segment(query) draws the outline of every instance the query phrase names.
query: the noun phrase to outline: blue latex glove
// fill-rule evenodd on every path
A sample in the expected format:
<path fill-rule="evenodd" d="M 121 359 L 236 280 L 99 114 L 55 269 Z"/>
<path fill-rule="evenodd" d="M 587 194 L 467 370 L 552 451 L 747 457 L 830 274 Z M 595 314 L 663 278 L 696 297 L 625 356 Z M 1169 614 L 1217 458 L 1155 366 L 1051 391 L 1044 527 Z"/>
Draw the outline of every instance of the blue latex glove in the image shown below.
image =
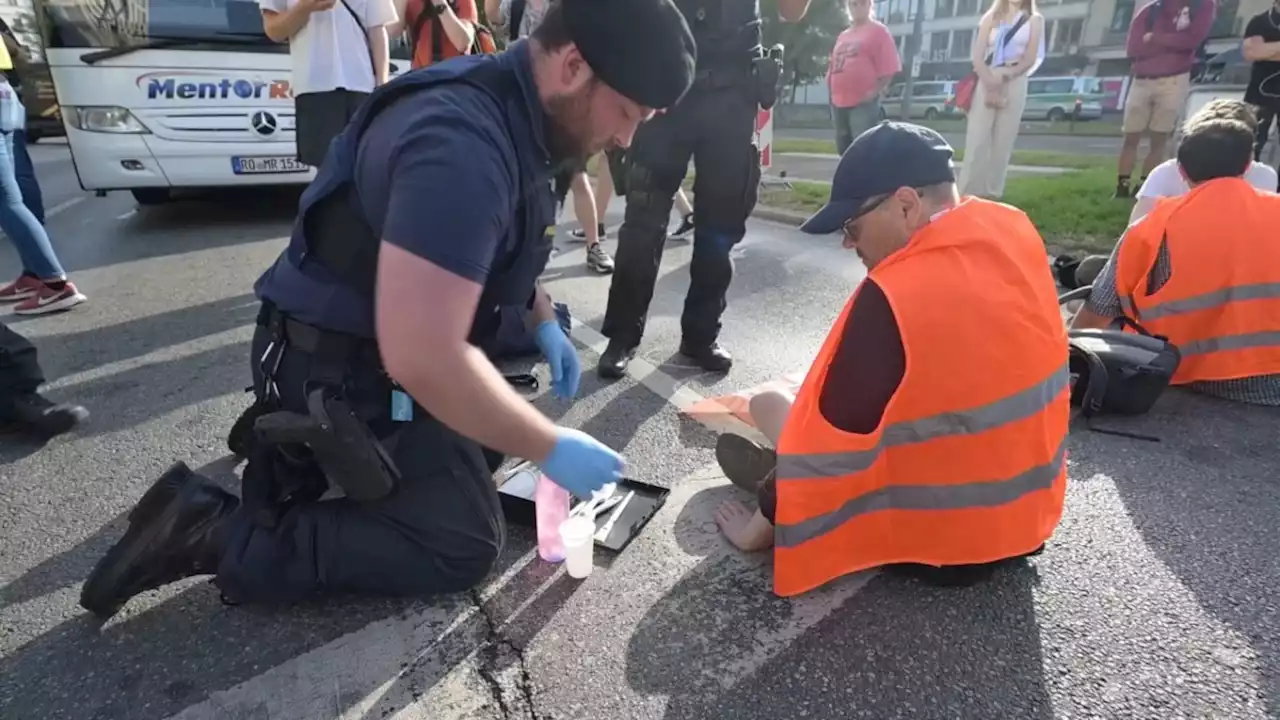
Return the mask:
<path fill-rule="evenodd" d="M 581 499 L 588 499 L 594 491 L 609 483 L 620 481 L 626 463 L 620 455 L 591 436 L 575 429 L 559 427 L 557 431 L 557 440 L 551 452 L 541 465 L 541 469 L 552 481 Z"/>
<path fill-rule="evenodd" d="M 573 343 L 556 320 L 546 320 L 539 324 L 535 332 L 535 341 L 549 365 L 554 393 L 561 398 L 569 399 L 575 396 L 579 386 L 581 371 L 580 363 Z"/>

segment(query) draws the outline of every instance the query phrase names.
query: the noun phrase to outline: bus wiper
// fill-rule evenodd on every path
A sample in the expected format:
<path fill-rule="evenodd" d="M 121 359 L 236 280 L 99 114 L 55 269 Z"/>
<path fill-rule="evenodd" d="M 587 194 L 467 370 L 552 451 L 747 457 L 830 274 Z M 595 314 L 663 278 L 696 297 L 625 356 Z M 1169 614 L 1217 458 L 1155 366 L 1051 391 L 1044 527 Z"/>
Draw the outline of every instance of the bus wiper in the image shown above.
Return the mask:
<path fill-rule="evenodd" d="M 80 56 L 80 60 L 89 66 L 105 60 L 126 55 L 140 50 L 151 49 L 161 49 L 198 44 L 204 41 L 188 38 L 179 39 L 173 38 L 171 39 L 154 39 L 135 44 L 120 46 L 86 53 Z"/>
<path fill-rule="evenodd" d="M 86 53 L 80 56 L 80 60 L 86 64 L 91 65 L 109 59 L 148 49 L 161 49 L 206 44 L 227 44 L 238 45 L 275 44 L 262 33 L 217 31 L 212 36 L 198 37 L 160 37 L 152 35 L 150 39 L 143 42 Z"/>

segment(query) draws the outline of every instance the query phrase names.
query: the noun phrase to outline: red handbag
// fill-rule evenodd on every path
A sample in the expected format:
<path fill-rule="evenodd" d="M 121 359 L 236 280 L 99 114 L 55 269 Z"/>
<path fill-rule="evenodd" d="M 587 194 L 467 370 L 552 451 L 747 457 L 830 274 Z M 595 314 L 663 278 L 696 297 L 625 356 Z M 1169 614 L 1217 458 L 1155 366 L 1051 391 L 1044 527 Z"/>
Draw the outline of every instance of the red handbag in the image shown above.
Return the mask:
<path fill-rule="evenodd" d="M 970 110 L 977 86 L 978 80 L 977 73 L 971 72 L 956 84 L 955 90 L 954 105 L 956 108 L 967 113 Z"/>
<path fill-rule="evenodd" d="M 954 106 L 966 113 L 970 110 L 979 80 L 977 73 L 972 71 L 956 83 Z M 1022 14 L 1000 40 L 1001 47 L 1007 46 L 1011 39 L 1018 32 L 1028 19 L 1028 15 Z M 986 57 L 989 62 L 993 54 Z"/>

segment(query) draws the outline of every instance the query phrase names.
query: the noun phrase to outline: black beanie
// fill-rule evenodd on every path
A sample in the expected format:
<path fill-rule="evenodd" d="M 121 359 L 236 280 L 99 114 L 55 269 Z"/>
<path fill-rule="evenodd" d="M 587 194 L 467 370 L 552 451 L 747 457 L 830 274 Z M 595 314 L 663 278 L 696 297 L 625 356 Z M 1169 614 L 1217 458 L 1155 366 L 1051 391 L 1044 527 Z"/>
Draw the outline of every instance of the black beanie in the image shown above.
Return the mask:
<path fill-rule="evenodd" d="M 676 104 L 692 84 L 696 62 L 696 46 L 686 20 L 671 0 L 558 0 L 561 4 L 570 38 L 597 76 L 618 93 L 647 108 L 666 109 Z"/>

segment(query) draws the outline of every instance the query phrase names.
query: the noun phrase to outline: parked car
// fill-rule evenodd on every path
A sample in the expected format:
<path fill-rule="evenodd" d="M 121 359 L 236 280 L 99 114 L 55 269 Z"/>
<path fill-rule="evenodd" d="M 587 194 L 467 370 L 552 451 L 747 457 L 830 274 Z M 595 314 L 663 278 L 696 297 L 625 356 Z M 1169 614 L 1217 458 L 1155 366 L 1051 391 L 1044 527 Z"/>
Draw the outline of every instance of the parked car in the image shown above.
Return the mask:
<path fill-rule="evenodd" d="M 1029 120 L 1061 121 L 1070 118 L 1078 103 L 1079 111 L 1078 120 L 1093 120 L 1101 118 L 1106 94 L 1103 90 L 1101 78 L 1077 76 L 1043 77 L 1033 76 L 1028 82 L 1028 93 L 1023 118 Z"/>
<path fill-rule="evenodd" d="M 955 81 L 916 81 L 913 86 L 911 109 L 911 119 L 923 118 L 929 120 L 952 116 L 957 117 L 961 115 L 954 109 Z M 901 118 L 901 107 L 905 84 L 895 83 L 888 88 L 881 103 L 881 118 Z"/>

